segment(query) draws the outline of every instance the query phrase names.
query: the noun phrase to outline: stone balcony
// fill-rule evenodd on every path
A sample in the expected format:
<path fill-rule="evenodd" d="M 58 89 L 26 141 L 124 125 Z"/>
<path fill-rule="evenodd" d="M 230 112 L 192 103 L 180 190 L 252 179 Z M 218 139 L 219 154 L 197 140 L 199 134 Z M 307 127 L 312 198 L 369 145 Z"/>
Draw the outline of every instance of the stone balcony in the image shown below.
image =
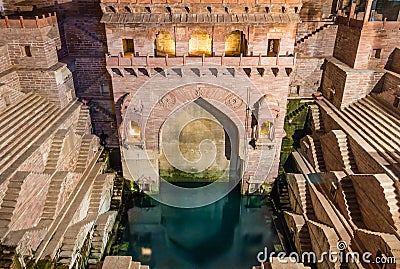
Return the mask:
<path fill-rule="evenodd" d="M 206 64 L 219 66 L 246 67 L 258 66 L 279 67 L 277 66 L 286 67 L 294 67 L 296 60 L 296 56 L 280 56 L 276 57 L 258 56 L 228 57 L 222 56 L 204 57 L 191 57 L 187 56 L 167 57 L 153 57 L 147 56 L 127 57 L 106 55 L 106 64 L 108 68 L 121 67 L 165 67 L 182 66 L 194 64 L 200 64 L 204 65 Z"/>

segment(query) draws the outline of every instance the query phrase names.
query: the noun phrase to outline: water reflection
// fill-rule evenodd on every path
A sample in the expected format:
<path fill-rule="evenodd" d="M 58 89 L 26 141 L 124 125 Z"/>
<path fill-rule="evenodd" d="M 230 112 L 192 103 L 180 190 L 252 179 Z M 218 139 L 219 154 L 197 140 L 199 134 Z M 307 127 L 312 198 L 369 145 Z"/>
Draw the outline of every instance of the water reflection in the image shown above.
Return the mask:
<path fill-rule="evenodd" d="M 129 221 L 129 227 L 126 231 L 125 241 L 129 241 L 129 246 L 126 254 L 133 256 L 134 260 L 138 260 L 154 269 L 192 269 L 196 268 L 213 269 L 227 268 L 236 269 L 248 269 L 257 264 L 256 255 L 266 247 L 273 250 L 275 245 L 280 244 L 272 219 L 272 206 L 258 197 L 248 198 L 241 198 L 239 189 L 237 188 L 222 199 L 210 205 L 194 209 L 180 209 L 158 204 L 153 199 L 147 207 L 135 206 L 128 211 Z"/>

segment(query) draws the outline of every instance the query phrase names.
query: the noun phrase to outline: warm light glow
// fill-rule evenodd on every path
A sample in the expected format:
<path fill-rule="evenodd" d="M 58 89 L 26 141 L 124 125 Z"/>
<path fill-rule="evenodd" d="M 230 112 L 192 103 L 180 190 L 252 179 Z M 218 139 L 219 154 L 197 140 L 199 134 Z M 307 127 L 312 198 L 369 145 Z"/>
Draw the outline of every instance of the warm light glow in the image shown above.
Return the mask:
<path fill-rule="evenodd" d="M 239 56 L 242 52 L 242 55 L 246 55 L 246 48 L 247 46 L 246 41 L 244 35 L 241 31 L 236 30 L 236 31 L 231 32 L 227 39 L 225 43 L 225 55 L 228 56 Z"/>
<path fill-rule="evenodd" d="M 140 142 L 140 128 L 139 124 L 135 121 L 130 121 L 129 129 L 128 131 L 129 135 L 128 140 L 131 141 L 136 142 Z"/>
<path fill-rule="evenodd" d="M 210 36 L 210 35 L 205 32 L 199 31 L 197 31 L 191 35 L 191 37 L 189 41 L 189 55 L 192 56 L 202 56 L 203 54 L 206 56 L 211 56 L 212 54 L 212 40 Z"/>
<path fill-rule="evenodd" d="M 171 56 L 175 56 L 175 43 L 170 33 L 161 31 L 157 34 L 156 39 L 156 55 L 159 56 L 167 56 L 165 55 Z"/>
<path fill-rule="evenodd" d="M 266 121 L 267 122 L 262 123 L 260 131 L 261 136 L 262 135 L 269 136 L 271 132 L 270 127 L 271 129 L 271 125 L 270 122 Z"/>

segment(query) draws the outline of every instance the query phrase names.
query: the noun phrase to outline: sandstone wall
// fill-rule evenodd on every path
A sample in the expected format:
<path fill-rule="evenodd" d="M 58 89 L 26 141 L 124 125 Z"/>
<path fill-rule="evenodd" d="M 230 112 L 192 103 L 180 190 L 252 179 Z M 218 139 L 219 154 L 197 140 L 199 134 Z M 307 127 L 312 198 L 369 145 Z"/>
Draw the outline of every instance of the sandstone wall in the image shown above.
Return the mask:
<path fill-rule="evenodd" d="M 357 141 L 350 136 L 347 137 L 347 138 L 354 156 L 354 159 L 356 163 L 359 173 L 371 174 L 378 173 L 384 173 L 384 171 L 382 167 L 370 154 L 375 154 L 373 153 L 369 153 L 364 150 L 360 144 L 360 141 Z"/>
<path fill-rule="evenodd" d="M 13 89 L 21 91 L 21 86 L 17 72 L 14 70 L 13 70 L 9 72 L 4 72 L 4 75 L 0 77 L 0 83 L 2 83 Z"/>
<path fill-rule="evenodd" d="M 388 63 L 386 67 L 388 69 L 392 71 L 398 73 L 396 74 L 400 74 L 400 49 L 397 47 L 391 54 L 389 57 Z"/>
<path fill-rule="evenodd" d="M 338 27 L 335 44 L 333 55 L 336 58 L 351 67 L 354 67 L 356 59 L 359 42 L 361 35 L 361 31 L 359 28 L 347 26 L 348 25 L 339 24 Z"/>
<path fill-rule="evenodd" d="M 67 68 L 65 64 L 58 64 L 56 70 L 34 70 L 24 69 L 18 70 L 18 76 L 22 91 L 27 93 L 28 92 L 35 92 L 46 98 L 50 101 L 61 107 L 65 106 L 75 97 L 75 93 L 72 80 L 72 74 Z"/>
<path fill-rule="evenodd" d="M 345 107 L 369 94 L 374 89 L 384 73 L 379 71 L 367 70 L 363 70 L 357 71 L 352 69 L 335 59 L 330 58 L 324 71 L 322 85 L 322 92 L 336 107 L 341 108 Z"/>
<path fill-rule="evenodd" d="M 291 84 L 292 88 L 290 92 L 290 96 L 311 97 L 311 95 L 320 89 L 322 79 L 324 59 L 322 58 L 304 57 L 300 57 L 296 59 L 296 65 L 292 79 Z M 296 88 L 299 87 L 299 89 Z"/>
<path fill-rule="evenodd" d="M 385 74 L 382 80 L 383 80 L 382 88 L 375 92 L 377 94 L 373 95 L 381 100 L 382 100 L 390 106 L 396 109 L 399 107 L 398 102 L 398 100 L 400 96 L 400 75 L 395 73 L 385 73 Z"/>
<path fill-rule="evenodd" d="M 325 163 L 328 172 L 329 171 L 341 171 L 343 168 L 343 163 L 341 154 L 337 140 L 336 135 L 335 137 L 334 133 L 330 132 L 320 137 L 321 144 Z"/>
<path fill-rule="evenodd" d="M 393 228 L 391 224 L 393 224 L 392 215 L 391 215 L 389 206 L 384 194 L 384 190 L 381 186 L 378 180 L 372 175 L 352 175 L 348 177 L 350 177 L 353 183 L 354 188 L 356 193 L 360 211 L 361 211 L 363 218 L 365 224 L 368 229 L 375 231 L 390 233 L 393 233 Z"/>
<path fill-rule="evenodd" d="M 268 39 L 280 39 L 279 55 L 288 55 L 294 53 L 294 43 L 296 28 L 296 24 L 268 24 L 264 26 L 250 26 L 241 24 L 229 25 L 214 25 L 216 26 L 195 24 L 188 26 L 181 25 L 175 26 L 160 26 L 154 27 L 150 26 L 146 27 L 146 32 L 141 28 L 128 25 L 124 27 L 116 26 L 107 23 L 106 28 L 108 53 L 112 55 L 119 55 L 123 50 L 122 39 L 133 39 L 135 55 L 140 56 L 155 56 L 155 45 L 156 35 L 162 31 L 168 32 L 174 38 L 176 50 L 176 56 L 180 56 L 187 55 L 189 51 L 189 42 L 191 35 L 197 31 L 203 31 L 209 34 L 212 41 L 212 45 L 213 55 L 220 56 L 225 53 L 225 43 L 229 35 L 232 31 L 239 30 L 243 32 L 248 45 L 248 55 L 266 55 L 268 43 Z"/>
<path fill-rule="evenodd" d="M 50 67 L 58 62 L 57 49 L 61 44 L 57 25 L 53 25 L 40 28 L 0 28 L 0 42 L 8 44 L 8 50 L 11 63 L 31 68 L 46 68 Z M 30 46 L 31 57 L 26 54 L 25 46 Z"/>
<path fill-rule="evenodd" d="M 400 36 L 400 23 L 393 22 L 389 22 L 384 27 L 382 22 L 376 22 L 368 27 L 364 27 L 362 31 L 358 49 L 357 54 L 356 62 L 354 68 L 359 69 L 370 69 L 385 66 L 390 55 L 399 44 Z M 379 49 L 381 50 L 379 58 L 375 58 L 373 49 Z"/>
<path fill-rule="evenodd" d="M 347 18 L 338 17 L 338 29 L 334 51 L 334 57 L 356 69 L 369 69 L 386 66 L 385 65 L 388 59 L 391 54 L 398 45 L 398 41 L 400 37 L 399 22 L 369 22 L 362 27 L 362 21 L 350 20 L 350 23 Z M 381 50 L 378 54 L 375 50 Z"/>
<path fill-rule="evenodd" d="M 296 44 L 295 52 L 297 52 L 299 57 L 311 57 L 316 58 L 329 57 L 333 55 L 337 30 L 338 30 L 338 25 L 333 25 L 327 26 L 318 32 L 314 34 L 311 33 L 325 24 L 323 21 L 321 22 L 307 22 L 299 24 L 297 34 L 296 41 L 299 42 L 303 37 L 308 36 L 308 38 L 301 42 Z"/>
<path fill-rule="evenodd" d="M 9 58 L 7 46 L 4 45 L 0 47 L 0 73 L 4 71 L 9 68 L 11 63 Z"/>

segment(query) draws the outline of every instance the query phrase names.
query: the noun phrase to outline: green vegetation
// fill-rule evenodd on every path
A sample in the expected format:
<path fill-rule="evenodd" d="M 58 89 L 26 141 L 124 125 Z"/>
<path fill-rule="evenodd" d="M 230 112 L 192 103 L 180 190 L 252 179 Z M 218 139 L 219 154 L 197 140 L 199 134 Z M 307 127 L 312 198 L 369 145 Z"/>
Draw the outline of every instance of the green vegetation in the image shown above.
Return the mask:
<path fill-rule="evenodd" d="M 307 127 L 308 115 L 308 109 L 309 105 L 314 101 L 311 100 L 292 99 L 288 101 L 287 109 L 287 113 L 285 118 L 284 129 L 286 133 L 286 137 L 284 137 L 282 141 L 281 156 L 280 162 L 281 174 L 283 171 L 283 167 L 291 152 L 300 146 L 300 139 L 306 135 L 310 132 Z"/>
<path fill-rule="evenodd" d="M 208 169 L 203 172 L 197 173 L 188 173 L 175 168 L 174 169 L 164 170 L 160 170 L 160 177 L 165 180 L 169 182 L 213 182 L 221 178 L 225 177 L 228 182 L 228 180 L 227 175 L 224 175 L 225 171 L 223 170 L 212 170 Z"/>

